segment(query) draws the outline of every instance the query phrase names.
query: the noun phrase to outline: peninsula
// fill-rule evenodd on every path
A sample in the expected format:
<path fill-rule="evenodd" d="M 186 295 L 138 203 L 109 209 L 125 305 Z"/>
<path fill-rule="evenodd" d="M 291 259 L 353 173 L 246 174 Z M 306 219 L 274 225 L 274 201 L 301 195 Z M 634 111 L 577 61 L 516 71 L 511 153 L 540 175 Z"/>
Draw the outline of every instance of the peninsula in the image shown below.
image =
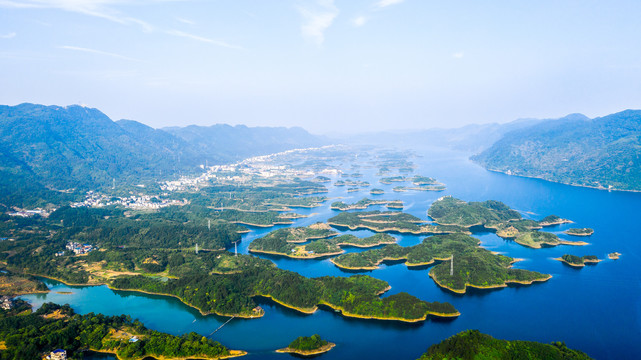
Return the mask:
<path fill-rule="evenodd" d="M 99 352 L 112 353 L 122 360 L 140 360 L 151 357 L 160 359 L 175 360 L 194 358 L 209 360 L 222 359 L 245 355 L 247 352 L 228 349 L 219 343 L 193 332 L 179 336 L 175 336 L 148 329 L 138 321 L 133 321 L 127 316 L 108 316 L 91 313 L 84 315 L 77 314 L 67 305 L 62 306 L 46 302 L 35 313 L 7 316 L 0 313 L 0 339 L 5 346 L 3 350 L 3 357 L 19 359 L 41 359 L 43 353 L 49 354 L 57 349 L 64 349 L 69 358 L 81 358 L 84 351 L 88 349 Z M 24 331 L 27 329 L 38 329 L 38 331 Z"/>

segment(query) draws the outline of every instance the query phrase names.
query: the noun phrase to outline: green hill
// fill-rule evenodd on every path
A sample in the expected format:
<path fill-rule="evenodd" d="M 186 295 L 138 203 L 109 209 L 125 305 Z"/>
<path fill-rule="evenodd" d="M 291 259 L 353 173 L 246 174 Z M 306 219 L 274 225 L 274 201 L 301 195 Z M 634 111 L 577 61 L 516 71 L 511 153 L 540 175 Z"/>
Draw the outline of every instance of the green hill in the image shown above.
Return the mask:
<path fill-rule="evenodd" d="M 120 184 L 134 185 L 140 182 L 167 178 L 181 174 L 200 171 L 199 166 L 207 161 L 210 165 L 235 161 L 244 157 L 266 154 L 270 152 L 319 145 L 322 141 L 300 128 L 253 128 L 219 125 L 210 128 L 198 142 L 130 120 L 113 121 L 99 110 L 75 105 L 66 107 L 37 105 L 24 103 L 16 106 L 0 106 L 0 203 L 9 206 L 33 206 L 49 202 L 62 203 L 69 201 L 74 188 L 76 194 L 85 191 L 111 187 L 113 178 Z M 182 133 L 176 127 L 173 133 Z"/>
<path fill-rule="evenodd" d="M 530 127 L 510 132 L 488 149 L 471 158 L 490 170 L 522 176 L 539 178 L 572 185 L 596 187 L 606 189 L 641 190 L 641 110 L 627 110 L 600 118 L 590 119 L 577 113 L 557 120 L 546 121 Z"/>
<path fill-rule="evenodd" d="M 463 360 L 490 359 L 498 359 L 559 360 L 565 359 L 570 360 L 576 360 L 591 359 L 585 353 L 567 348 L 565 344 L 560 342 L 555 342 L 551 344 L 545 344 L 536 342 L 515 340 L 511 341 L 496 339 L 489 335 L 481 333 L 477 330 L 467 330 L 453 336 L 445 340 L 438 344 L 432 345 L 425 354 L 423 354 L 419 360 L 426 360 L 459 359 Z"/>

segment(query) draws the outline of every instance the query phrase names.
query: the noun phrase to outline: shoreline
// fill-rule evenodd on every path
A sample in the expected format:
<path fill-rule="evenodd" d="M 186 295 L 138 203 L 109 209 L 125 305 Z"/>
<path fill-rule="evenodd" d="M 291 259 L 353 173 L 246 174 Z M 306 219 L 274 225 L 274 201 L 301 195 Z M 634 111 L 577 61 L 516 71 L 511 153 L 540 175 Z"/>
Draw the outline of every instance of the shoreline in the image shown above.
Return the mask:
<path fill-rule="evenodd" d="M 248 251 L 252 253 L 258 253 L 281 256 L 289 258 L 302 260 L 319 258 L 340 255 L 346 252 L 342 249 L 341 252 L 330 253 L 324 254 L 317 254 L 310 256 L 303 257 L 297 256 L 293 256 L 289 254 L 280 253 L 271 251 L 261 250 L 249 249 Z"/>
<path fill-rule="evenodd" d="M 582 259 L 583 263 L 581 264 L 577 264 L 571 263 L 560 257 L 558 258 L 553 258 L 553 260 L 559 261 L 569 266 L 577 268 L 582 268 L 586 266 L 584 265 L 591 264 L 597 264 L 604 260 L 600 259 L 593 260 L 587 259 Z"/>
<path fill-rule="evenodd" d="M 292 353 L 297 354 L 303 356 L 311 356 L 325 353 L 329 351 L 337 345 L 334 343 L 328 342 L 328 344 L 314 350 L 304 350 L 292 349 L 288 347 L 276 350 L 277 353 Z"/>
<path fill-rule="evenodd" d="M 552 275 L 548 275 L 545 279 L 523 280 L 505 280 L 503 284 L 489 285 L 485 286 L 481 285 L 477 285 L 466 283 L 465 284 L 463 289 L 454 289 L 447 286 L 439 282 L 436 278 L 430 270 L 429 277 L 440 287 L 449 291 L 459 294 L 465 294 L 468 287 L 484 290 L 487 289 L 498 289 L 508 287 L 508 284 L 512 283 L 515 284 L 527 285 L 531 285 L 536 282 L 543 282 L 547 281 L 552 278 Z"/>
<path fill-rule="evenodd" d="M 143 357 L 137 358 L 133 358 L 133 360 L 143 360 L 151 357 L 157 360 L 188 360 L 192 359 L 211 360 L 218 360 L 244 356 L 248 354 L 248 352 L 241 350 L 233 350 L 229 349 L 230 354 L 218 357 L 205 357 L 194 355 L 196 356 L 180 357 L 167 357 L 160 355 L 146 355 Z M 119 360 L 126 360 L 120 357 L 115 351 L 111 350 L 107 350 L 103 349 L 99 350 L 89 348 L 88 351 L 96 353 L 108 354 L 113 355 Z"/>

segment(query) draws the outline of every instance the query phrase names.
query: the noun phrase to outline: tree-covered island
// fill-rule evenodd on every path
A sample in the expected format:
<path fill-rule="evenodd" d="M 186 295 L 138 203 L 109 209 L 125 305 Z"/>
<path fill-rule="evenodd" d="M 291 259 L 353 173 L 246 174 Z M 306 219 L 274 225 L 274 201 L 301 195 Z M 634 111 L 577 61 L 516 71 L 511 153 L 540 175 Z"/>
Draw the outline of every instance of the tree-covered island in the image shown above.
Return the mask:
<path fill-rule="evenodd" d="M 520 213 L 501 202 L 493 200 L 481 202 L 466 202 L 450 196 L 443 196 L 433 203 L 428 210 L 428 215 L 437 223 L 443 225 L 457 226 L 468 228 L 480 226 L 495 231 L 498 236 L 507 239 L 513 239 L 517 244 L 533 248 L 539 248 L 543 246 L 572 245 L 586 245 L 587 243 L 562 240 L 556 234 L 538 231 L 540 228 L 566 223 L 570 221 L 551 214 L 540 221 L 523 219 Z"/>
<path fill-rule="evenodd" d="M 330 205 L 330 209 L 335 210 L 345 211 L 354 210 L 362 210 L 367 208 L 371 206 L 380 205 L 385 205 L 389 208 L 398 209 L 403 209 L 403 202 L 400 200 L 375 200 L 364 198 L 353 204 L 347 204 L 341 201 L 335 202 Z"/>
<path fill-rule="evenodd" d="M 465 330 L 437 344 L 432 345 L 418 360 L 440 360 L 447 359 L 470 360 L 486 359 L 490 360 L 509 359 L 550 360 L 590 360 L 591 358 L 581 351 L 570 349 L 562 342 L 555 342 L 548 344 L 530 341 L 512 340 L 512 341 L 496 339 L 489 335 L 481 333 L 477 330 Z"/>
<path fill-rule="evenodd" d="M 285 348 L 279 349 L 275 352 L 284 353 L 293 353 L 302 356 L 311 356 L 321 354 L 329 351 L 337 345 L 322 339 L 318 334 L 315 334 L 310 337 L 304 336 L 299 337 L 293 341 Z"/>
<path fill-rule="evenodd" d="M 570 266 L 580 268 L 584 267 L 587 264 L 595 264 L 601 261 L 597 256 L 593 255 L 579 256 L 569 254 L 565 254 L 559 258 L 554 259 L 564 263 Z"/>
<path fill-rule="evenodd" d="M 590 228 L 571 228 L 565 231 L 565 233 L 569 235 L 576 236 L 591 236 L 594 232 L 594 230 Z"/>
<path fill-rule="evenodd" d="M 329 225 L 339 228 L 347 228 L 351 230 L 361 230 L 365 229 L 377 232 L 387 232 L 406 233 L 420 235 L 437 234 L 461 232 L 470 232 L 459 226 L 437 225 L 427 224 L 419 218 L 407 213 L 392 211 L 366 211 L 364 212 L 344 212 L 333 217 L 328 220 Z"/>
<path fill-rule="evenodd" d="M 330 256 L 342 254 L 345 251 L 340 247 L 345 246 L 361 247 L 364 248 L 396 243 L 396 239 L 388 234 L 379 233 L 369 237 L 363 238 L 359 238 L 351 234 L 343 235 L 334 238 L 314 240 L 307 244 L 301 245 L 297 245 L 283 237 L 267 236 L 253 240 L 249 247 L 249 251 L 255 253 L 264 253 L 284 256 L 297 259 L 310 259 Z"/>
<path fill-rule="evenodd" d="M 422 243 L 411 247 L 402 247 L 398 245 L 388 245 L 380 249 L 369 250 L 364 252 L 345 254 L 330 260 L 338 267 L 354 270 L 372 270 L 377 268 L 380 263 L 387 260 L 404 261 L 407 266 L 419 266 L 430 265 L 437 261 L 440 262 L 430 270 L 429 275 L 438 285 L 456 293 L 465 293 L 467 287 L 484 288 L 496 288 L 505 287 L 508 283 L 530 284 L 550 279 L 551 275 L 520 269 L 514 269 L 510 266 L 517 260 L 503 255 L 493 253 L 480 247 L 478 239 L 459 233 L 457 234 L 437 235 L 426 238 Z M 452 267 L 452 256 L 454 260 Z"/>

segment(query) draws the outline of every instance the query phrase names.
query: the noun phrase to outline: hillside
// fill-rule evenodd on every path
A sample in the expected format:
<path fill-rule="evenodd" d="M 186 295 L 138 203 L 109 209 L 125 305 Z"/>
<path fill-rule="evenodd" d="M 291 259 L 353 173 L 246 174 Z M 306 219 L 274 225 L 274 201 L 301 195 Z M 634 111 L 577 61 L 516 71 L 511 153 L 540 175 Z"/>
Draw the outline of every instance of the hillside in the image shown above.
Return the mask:
<path fill-rule="evenodd" d="M 16 106 L 0 106 L 0 205 L 21 206 L 40 204 L 47 202 L 61 203 L 69 200 L 73 189 L 77 192 L 111 187 L 113 178 L 119 184 L 133 185 L 143 181 L 150 181 L 201 170 L 197 167 L 207 161 L 210 165 L 234 161 L 249 156 L 266 154 L 273 151 L 318 145 L 322 142 L 302 129 L 233 127 L 222 125 L 207 128 L 196 141 L 188 136 L 183 137 L 130 120 L 113 121 L 99 110 L 75 105 L 66 107 L 31 104 L 21 104 Z M 179 128 L 172 129 L 174 133 L 199 132 L 192 126 L 183 131 Z"/>
<path fill-rule="evenodd" d="M 641 190 L 641 110 L 627 110 L 599 118 L 591 119 L 579 114 L 573 114 L 557 120 L 544 121 L 531 127 L 510 132 L 488 149 L 471 158 L 490 170 L 521 176 L 533 177 L 573 185 L 622 190 Z"/>
<path fill-rule="evenodd" d="M 581 351 L 570 349 L 563 343 L 559 342 L 555 342 L 551 344 L 545 344 L 531 341 L 507 340 L 496 339 L 489 335 L 481 333 L 477 330 L 466 330 L 430 347 L 427 352 L 422 355 L 419 360 L 444 359 L 459 359 L 463 360 L 484 359 L 528 359 L 533 360 L 542 359 L 549 360 L 556 359 L 560 360 L 564 359 L 569 360 L 587 360 L 591 358 Z"/>

